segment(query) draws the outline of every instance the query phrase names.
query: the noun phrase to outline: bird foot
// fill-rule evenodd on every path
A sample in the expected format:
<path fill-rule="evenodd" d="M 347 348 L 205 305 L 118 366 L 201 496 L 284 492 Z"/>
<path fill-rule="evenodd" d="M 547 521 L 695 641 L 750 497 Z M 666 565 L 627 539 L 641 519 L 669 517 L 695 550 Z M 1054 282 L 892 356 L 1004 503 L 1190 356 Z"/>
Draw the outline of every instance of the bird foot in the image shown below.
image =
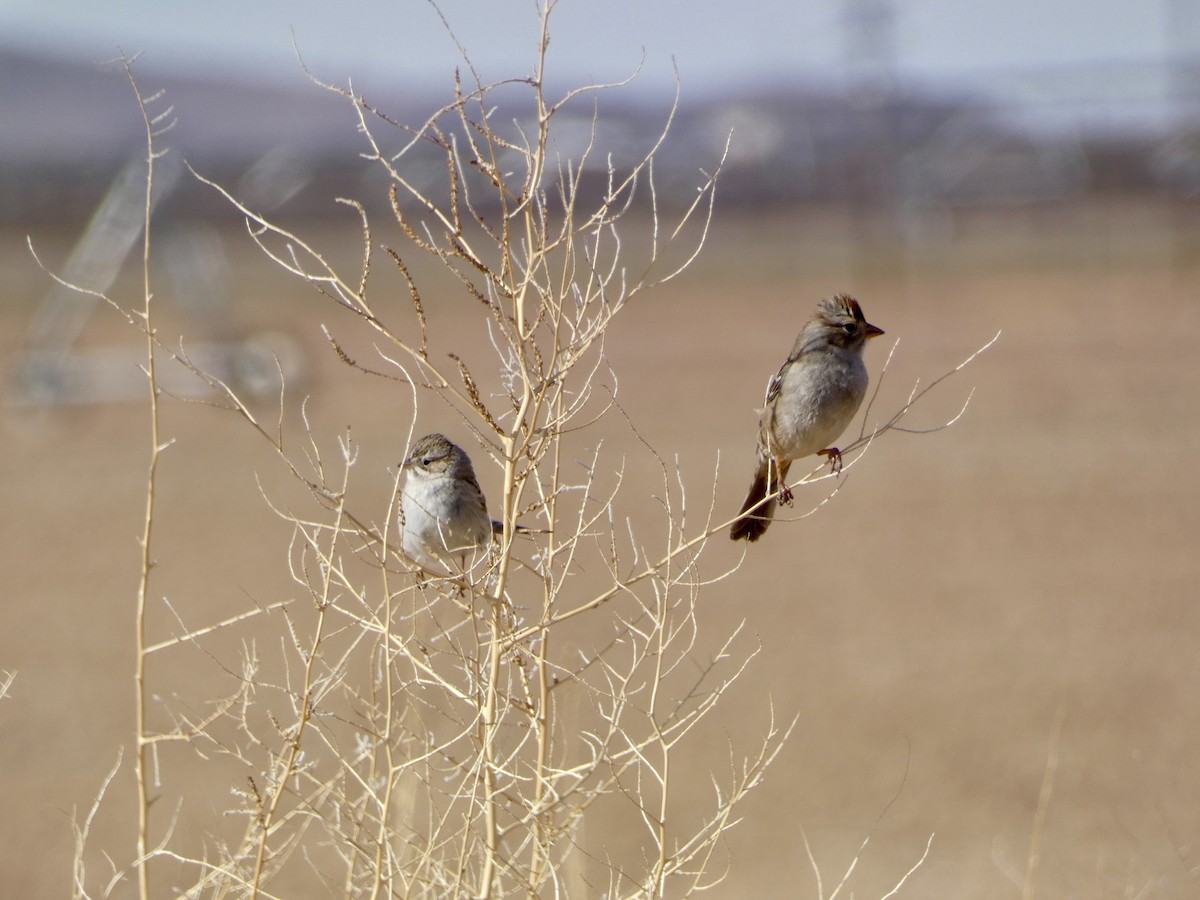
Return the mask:
<path fill-rule="evenodd" d="M 781 488 L 779 495 L 778 502 L 780 506 L 792 506 L 793 502 L 793 493 L 789 486 L 785 485 Z"/>
<path fill-rule="evenodd" d="M 834 447 L 818 451 L 817 455 L 828 457 L 830 464 L 832 474 L 839 474 L 843 467 L 841 451 L 838 448 Z"/>

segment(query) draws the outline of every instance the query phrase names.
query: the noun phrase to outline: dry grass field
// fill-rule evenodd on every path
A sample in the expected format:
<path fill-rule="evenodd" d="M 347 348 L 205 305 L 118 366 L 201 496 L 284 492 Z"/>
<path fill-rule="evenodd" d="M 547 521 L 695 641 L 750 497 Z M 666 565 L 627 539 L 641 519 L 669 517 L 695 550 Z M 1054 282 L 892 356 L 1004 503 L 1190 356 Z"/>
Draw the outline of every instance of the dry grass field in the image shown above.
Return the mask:
<path fill-rule="evenodd" d="M 732 517 L 748 483 L 761 391 L 819 296 L 844 289 L 887 334 L 866 352 L 874 383 L 894 342 L 899 342 L 866 426 L 902 405 L 913 385 L 945 373 L 1000 331 L 999 343 L 928 397 L 909 424 L 936 426 L 975 392 L 966 416 L 946 432 L 885 435 L 845 475 L 833 502 L 800 520 L 829 493 L 829 480 L 799 493 L 794 513 L 749 549 L 718 535 L 709 552 L 714 572 L 745 557 L 736 576 L 704 589 L 699 607 L 710 642 L 745 620 L 744 648 L 762 650 L 715 717 L 711 740 L 674 784 L 680 815 L 710 790 L 707 770 L 728 766 L 724 742 L 762 733 L 770 707 L 800 725 L 728 837 L 729 875 L 715 897 L 829 897 L 868 833 L 872 837 L 841 896 L 882 897 L 933 844 L 898 896 L 916 898 L 1188 898 L 1200 896 L 1200 563 L 1200 225 L 1189 211 L 1134 202 L 963 216 L 950 243 L 906 252 L 863 242 L 838 211 L 719 222 L 704 254 L 688 274 L 645 296 L 615 323 L 606 344 L 628 421 L 668 462 L 677 458 L 698 516 L 707 505 L 714 471 L 717 514 Z M 133 614 L 148 445 L 146 409 L 135 403 L 70 409 L 4 409 L 0 437 L 0 488 L 5 578 L 0 668 L 17 676 L 0 709 L 0 894 L 10 897 L 64 896 L 71 882 L 71 816 L 84 814 L 123 747 L 126 755 L 90 840 L 122 860 L 133 852 Z M 162 638 L 176 627 L 162 597 L 192 625 L 296 595 L 286 567 L 289 532 L 261 496 L 287 497 L 288 484 L 275 459 L 227 415 L 175 401 L 163 413 L 172 447 L 163 458 L 151 631 Z M 309 417 L 329 447 L 347 426 L 362 450 L 354 488 L 365 509 L 385 510 L 411 409 L 408 393 L 345 368 L 319 336 L 323 321 L 337 331 L 336 311 L 262 261 L 236 231 L 227 236 L 241 325 L 289 332 L 309 353 Z M 163 747 L 164 796 L 187 794 L 178 838 L 193 848 L 245 781 L 235 765 Z M 10 360 L 46 283 L 12 233 L 0 248 L 4 293 L 0 350 Z M 202 652 L 152 658 L 151 689 L 166 704 L 200 705 L 223 690 L 224 671 Z M 629 454 L 627 505 L 661 491 L 661 477 L 626 420 L 614 414 L 596 426 L 611 454 Z M 103 311 L 87 327 L 85 343 L 138 346 L 135 334 Z M 433 402 L 419 412 L 418 432 L 442 430 L 472 449 L 459 421 Z M 489 357 L 485 332 L 468 327 L 462 345 L 478 371 Z M 448 295 L 430 327 L 449 327 L 467 304 Z M 253 626 L 264 652 L 283 638 L 277 618 Z M 603 835 L 604 818 L 589 824 L 591 842 L 621 849 L 628 834 Z M 61 260 L 70 236 L 41 235 L 49 261 Z M 479 466 L 484 491 L 498 491 L 499 471 Z M 139 286 L 132 275 L 117 288 L 133 303 Z M 822 873 L 819 891 L 804 836 Z M 164 823 L 174 799 L 153 808 Z"/>

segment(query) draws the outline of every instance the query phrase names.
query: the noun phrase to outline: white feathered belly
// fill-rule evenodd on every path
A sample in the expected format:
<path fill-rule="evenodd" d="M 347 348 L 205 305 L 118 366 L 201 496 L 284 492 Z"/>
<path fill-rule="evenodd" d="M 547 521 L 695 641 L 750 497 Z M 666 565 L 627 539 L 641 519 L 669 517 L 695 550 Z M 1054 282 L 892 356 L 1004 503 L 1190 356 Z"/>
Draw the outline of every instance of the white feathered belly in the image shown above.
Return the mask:
<path fill-rule="evenodd" d="M 811 455 L 833 446 L 852 421 L 866 392 L 868 376 L 861 359 L 854 358 L 855 365 L 791 365 L 785 373 L 781 391 L 781 397 L 799 397 L 799 402 L 775 404 L 774 453 L 781 458 L 797 459 Z"/>

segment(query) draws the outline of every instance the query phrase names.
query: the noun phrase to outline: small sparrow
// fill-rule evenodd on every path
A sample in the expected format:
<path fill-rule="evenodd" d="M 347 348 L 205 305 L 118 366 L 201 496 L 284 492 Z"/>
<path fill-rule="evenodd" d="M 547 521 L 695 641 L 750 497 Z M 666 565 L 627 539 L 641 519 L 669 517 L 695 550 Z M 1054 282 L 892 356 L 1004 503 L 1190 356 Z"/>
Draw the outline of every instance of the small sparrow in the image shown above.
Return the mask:
<path fill-rule="evenodd" d="M 731 527 L 731 539 L 755 541 L 768 529 L 775 507 L 766 499 L 779 492 L 779 504 L 791 503 L 792 497 L 785 480 L 791 461 L 813 454 L 828 456 L 835 471 L 841 469 L 841 452 L 831 445 L 851 422 L 865 395 L 869 379 L 862 355 L 866 341 L 885 332 L 866 321 L 857 300 L 841 294 L 821 300 L 813 317 L 803 327 L 787 360 L 769 383 L 759 425 L 755 478 L 737 519 Z"/>
<path fill-rule="evenodd" d="M 466 571 L 485 554 L 500 526 L 489 517 L 484 496 L 467 453 L 442 435 L 436 433 L 422 437 L 415 443 L 409 456 L 400 466 L 407 476 L 400 500 L 403 551 L 408 557 L 422 566 L 437 571 Z"/>

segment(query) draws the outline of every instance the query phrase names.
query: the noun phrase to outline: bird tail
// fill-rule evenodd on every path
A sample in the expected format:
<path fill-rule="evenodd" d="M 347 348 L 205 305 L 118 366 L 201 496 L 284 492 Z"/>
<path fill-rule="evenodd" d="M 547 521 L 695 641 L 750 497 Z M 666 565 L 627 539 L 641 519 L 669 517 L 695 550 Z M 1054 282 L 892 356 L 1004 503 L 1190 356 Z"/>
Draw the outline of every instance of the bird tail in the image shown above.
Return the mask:
<path fill-rule="evenodd" d="M 527 526 L 519 524 L 514 524 L 514 533 L 521 535 L 545 534 L 549 533 L 548 530 L 533 529 Z M 491 520 L 493 534 L 498 536 L 503 534 L 505 529 L 503 523 L 498 520 Z"/>
<path fill-rule="evenodd" d="M 773 517 L 775 503 L 766 501 L 768 497 L 776 493 L 779 489 L 789 464 L 785 462 L 782 466 L 776 466 L 769 458 L 760 461 L 755 473 L 754 481 L 740 511 L 741 515 L 732 525 L 730 535 L 733 540 L 745 539 L 751 542 L 758 540 L 766 530 Z"/>

